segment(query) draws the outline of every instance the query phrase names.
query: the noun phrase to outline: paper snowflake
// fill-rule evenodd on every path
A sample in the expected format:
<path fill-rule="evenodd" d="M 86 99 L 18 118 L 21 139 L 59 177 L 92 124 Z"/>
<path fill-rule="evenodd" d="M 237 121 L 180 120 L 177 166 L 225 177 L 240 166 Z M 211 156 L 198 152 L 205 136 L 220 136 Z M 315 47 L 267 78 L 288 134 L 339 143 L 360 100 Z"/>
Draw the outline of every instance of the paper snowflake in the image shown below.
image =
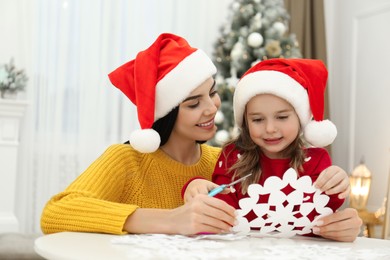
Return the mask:
<path fill-rule="evenodd" d="M 239 202 L 240 209 L 237 210 L 237 217 L 238 223 L 232 230 L 241 234 L 246 234 L 251 232 L 251 235 L 260 236 L 289 237 L 310 233 L 312 228 L 319 218 L 333 213 L 332 209 L 326 206 L 330 199 L 328 195 L 322 193 L 319 189 L 315 188 L 309 176 L 298 177 L 296 172 L 292 167 L 284 173 L 282 180 L 278 177 L 274 176 L 267 178 L 263 186 L 259 184 L 253 184 L 248 186 L 248 193 L 249 197 L 241 199 Z M 253 210 L 257 217 L 249 222 L 245 216 Z M 289 184 L 294 190 L 290 193 L 286 195 L 282 190 Z M 312 222 L 307 216 L 314 210 L 318 213 Z M 269 196 L 267 203 L 259 203 L 260 196 Z M 312 196 L 313 199 L 309 201 Z"/>

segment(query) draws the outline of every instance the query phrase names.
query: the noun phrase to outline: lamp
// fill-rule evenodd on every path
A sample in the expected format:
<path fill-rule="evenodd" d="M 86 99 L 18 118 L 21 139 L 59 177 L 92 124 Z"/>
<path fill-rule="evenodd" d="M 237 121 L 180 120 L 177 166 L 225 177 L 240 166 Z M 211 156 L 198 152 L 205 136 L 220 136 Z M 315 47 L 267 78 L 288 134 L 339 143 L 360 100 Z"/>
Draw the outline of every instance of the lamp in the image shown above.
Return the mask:
<path fill-rule="evenodd" d="M 352 172 L 350 179 L 351 190 L 350 199 L 350 206 L 358 210 L 365 210 L 367 203 L 369 193 L 370 189 L 371 179 L 371 173 L 362 161 Z"/>

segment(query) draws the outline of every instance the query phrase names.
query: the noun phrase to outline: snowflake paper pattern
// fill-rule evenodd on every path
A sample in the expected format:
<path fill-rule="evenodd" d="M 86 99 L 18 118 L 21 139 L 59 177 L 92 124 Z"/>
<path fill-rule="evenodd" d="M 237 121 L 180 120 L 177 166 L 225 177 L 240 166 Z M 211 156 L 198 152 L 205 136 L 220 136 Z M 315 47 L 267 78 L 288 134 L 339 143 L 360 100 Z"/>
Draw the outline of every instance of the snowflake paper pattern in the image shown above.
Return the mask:
<path fill-rule="evenodd" d="M 326 206 L 330 199 L 328 195 L 322 193 L 319 189 L 315 188 L 309 176 L 303 176 L 299 178 L 295 170 L 291 168 L 284 173 L 283 180 L 276 176 L 272 176 L 266 179 L 263 186 L 259 184 L 251 184 L 248 188 L 248 193 L 249 197 L 241 199 L 239 202 L 240 209 L 237 210 L 237 218 L 238 224 L 233 227 L 233 231 L 242 234 L 247 234 L 251 231 L 251 235 L 258 236 L 289 237 L 310 233 L 312 228 L 320 217 L 326 216 L 333 213 L 332 209 Z M 245 216 L 252 211 L 258 216 L 249 223 Z M 289 184 L 294 190 L 287 195 L 282 190 Z M 307 216 L 314 210 L 318 213 L 312 222 Z M 269 196 L 267 203 L 259 203 L 260 196 Z M 309 201 L 311 196 L 313 202 Z"/>

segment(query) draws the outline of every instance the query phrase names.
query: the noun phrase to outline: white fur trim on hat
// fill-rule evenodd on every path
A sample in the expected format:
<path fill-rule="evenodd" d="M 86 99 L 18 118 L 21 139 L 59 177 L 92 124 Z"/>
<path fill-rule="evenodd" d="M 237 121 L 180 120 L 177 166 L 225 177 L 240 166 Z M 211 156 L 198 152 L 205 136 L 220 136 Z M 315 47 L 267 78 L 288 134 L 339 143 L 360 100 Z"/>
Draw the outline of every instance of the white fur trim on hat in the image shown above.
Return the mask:
<path fill-rule="evenodd" d="M 284 99 L 293 106 L 299 118 L 303 129 L 308 124 L 312 116 L 307 92 L 298 82 L 286 74 L 278 71 L 265 70 L 254 72 L 244 76 L 239 82 L 235 90 L 233 102 L 234 110 L 234 115 L 236 123 L 239 127 L 242 127 L 244 113 L 246 105 L 252 97 L 261 94 L 272 94 Z"/>
<path fill-rule="evenodd" d="M 328 120 L 318 121 L 314 121 L 314 120 L 309 122 L 303 130 L 304 136 L 306 140 L 307 141 L 314 146 L 319 147 L 324 147 L 329 145 L 333 142 L 337 135 L 337 130 L 336 126 L 330 121 Z"/>
<path fill-rule="evenodd" d="M 201 50 L 199 49 L 189 55 L 184 59 L 162 79 L 158 82 L 156 87 L 155 116 L 154 120 L 156 121 L 169 113 L 174 108 L 178 105 L 197 87 L 216 73 L 216 68 L 211 59 Z"/>
<path fill-rule="evenodd" d="M 155 151 L 159 148 L 161 140 L 159 134 L 153 129 L 140 129 L 133 131 L 130 135 L 130 143 L 133 148 L 142 153 L 151 153 Z"/>

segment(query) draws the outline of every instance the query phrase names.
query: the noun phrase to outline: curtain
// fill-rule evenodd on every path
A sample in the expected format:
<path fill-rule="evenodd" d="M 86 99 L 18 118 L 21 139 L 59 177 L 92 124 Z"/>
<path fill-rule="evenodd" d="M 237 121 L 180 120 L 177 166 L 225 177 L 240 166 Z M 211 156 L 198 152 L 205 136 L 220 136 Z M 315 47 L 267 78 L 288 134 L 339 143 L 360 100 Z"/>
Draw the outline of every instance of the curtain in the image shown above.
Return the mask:
<path fill-rule="evenodd" d="M 28 40 L 23 43 L 28 62 L 29 83 L 26 94 L 29 105 L 21 134 L 18 176 L 17 213 L 22 232 L 29 233 L 40 232 L 40 217 L 43 207 L 50 197 L 64 189 L 74 179 L 111 144 L 126 142 L 128 133 L 138 127 L 135 108 L 128 99 L 109 83 L 107 74 L 120 65 L 134 58 L 137 52 L 148 47 L 161 32 L 171 32 L 183 36 L 194 46 L 202 49 L 211 56 L 213 44 L 218 35 L 218 29 L 226 17 L 230 0 L 219 1 L 197 0 L 145 0 L 141 1 L 135 0 L 19 0 L 26 20 L 23 27 L 23 32 L 28 33 L 23 38 Z"/>
<path fill-rule="evenodd" d="M 285 0 L 285 6 L 291 17 L 290 22 L 290 32 L 295 33 L 297 37 L 297 40 L 300 46 L 302 54 L 304 58 L 321 59 L 325 64 L 327 63 L 326 50 L 325 20 L 323 0 Z M 328 90 L 326 90 L 325 97 L 325 108 L 324 117 L 329 118 L 329 113 Z"/>

